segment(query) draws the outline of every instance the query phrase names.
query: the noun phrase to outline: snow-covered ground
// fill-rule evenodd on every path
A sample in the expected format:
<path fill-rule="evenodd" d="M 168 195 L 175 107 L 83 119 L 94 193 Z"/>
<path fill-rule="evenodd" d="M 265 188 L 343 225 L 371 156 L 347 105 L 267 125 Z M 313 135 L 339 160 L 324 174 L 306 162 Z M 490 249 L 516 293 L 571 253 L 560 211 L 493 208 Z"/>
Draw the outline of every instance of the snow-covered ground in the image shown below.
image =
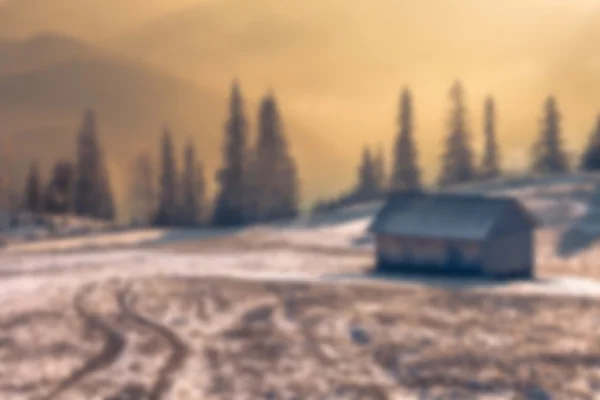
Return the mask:
<path fill-rule="evenodd" d="M 254 227 L 237 231 L 227 231 L 206 229 L 192 230 L 145 229 L 12 244 L 0 250 L 0 271 L 22 271 L 46 269 L 53 265 L 61 271 L 80 270 L 81 265 L 95 265 L 85 271 L 106 269 L 112 266 L 121 273 L 126 274 L 139 270 L 175 272 L 186 266 L 199 273 L 207 271 L 230 275 L 235 271 L 242 270 L 255 272 L 276 270 L 280 273 L 303 271 L 313 276 L 349 270 L 344 259 L 355 260 L 354 264 L 365 266 L 371 261 L 372 241 L 367 232 L 368 223 L 383 203 L 371 202 L 313 216 L 304 217 L 287 224 Z M 485 192 L 496 195 L 508 195 L 518 197 L 542 224 L 537 235 L 537 264 L 542 271 L 549 265 L 553 271 L 564 267 L 567 276 L 571 271 L 576 276 L 581 269 L 590 269 L 600 258 L 600 247 L 594 243 L 566 257 L 557 250 L 564 232 L 583 226 L 590 231 L 597 226 L 600 231 L 600 221 L 587 221 L 586 216 L 600 209 L 600 204 L 589 204 L 599 179 L 594 175 L 576 175 L 569 181 L 562 177 L 555 182 L 549 181 L 516 187 L 511 183 L 501 187 L 497 182 L 493 188 L 486 188 Z M 188 254 L 176 252 L 178 244 L 184 244 Z M 251 246 L 247 248 L 237 247 L 238 242 Z M 477 187 L 470 185 L 468 191 L 477 192 Z M 220 247 L 211 244 L 226 243 Z"/>
<path fill-rule="evenodd" d="M 600 219 L 591 218 L 600 210 L 600 192 L 595 192 L 598 177 L 590 175 L 553 181 L 499 185 L 483 189 L 472 186 L 467 190 L 518 197 L 541 223 L 536 245 L 538 281 L 493 284 L 481 281 L 457 281 L 438 278 L 376 278 L 365 273 L 372 264 L 372 242 L 365 230 L 382 202 L 358 205 L 277 225 L 253 227 L 236 231 L 147 229 L 9 244 L 0 251 L 0 324 L 7 336 L 0 331 L 0 389 L 0 398 L 25 399 L 57 389 L 56 398 L 95 398 L 89 394 L 103 386 L 101 400 L 132 379 L 159 398 L 211 398 L 210 385 L 217 385 L 223 393 L 253 394 L 255 398 L 270 398 L 263 392 L 292 393 L 297 382 L 311 382 L 314 393 L 331 393 L 327 385 L 353 388 L 369 398 L 383 398 L 377 390 L 398 394 L 399 398 L 418 398 L 413 388 L 402 393 L 393 364 L 372 365 L 373 355 L 339 343 L 350 329 L 355 342 L 367 341 L 359 328 L 344 328 L 347 324 L 360 327 L 360 315 L 370 314 L 368 325 L 388 312 L 415 325 L 414 331 L 402 330 L 399 324 L 393 337 L 385 328 L 368 333 L 382 343 L 420 346 L 410 338 L 450 334 L 443 346 L 458 346 L 467 352 L 477 351 L 453 336 L 456 323 L 476 330 L 471 318 L 486 326 L 486 345 L 510 350 L 516 340 L 528 341 L 528 336 L 510 337 L 509 326 L 487 322 L 485 304 L 524 304 L 511 306 L 509 319 L 516 324 L 527 323 L 529 309 L 534 306 L 538 329 L 558 317 L 552 332 L 569 332 L 560 320 L 600 299 L 600 245 L 590 233 L 600 226 Z M 259 396 L 255 383 L 242 371 L 253 370 L 239 354 L 253 360 L 287 348 L 292 359 L 309 351 L 304 372 L 293 372 L 278 359 L 279 376 L 289 376 L 289 383 L 265 379 Z M 269 319 L 269 331 L 255 334 L 265 342 L 252 342 L 257 349 L 269 342 L 273 346 L 255 353 L 230 342 L 248 328 L 243 323 L 252 311 L 254 320 Z M 289 296 L 299 288 L 320 293 L 301 323 L 281 313 L 293 313 Z M 131 284 L 141 286 L 129 292 L 145 292 L 129 305 L 119 293 Z M 181 288 L 173 289 L 172 281 L 190 282 L 193 299 L 181 300 Z M 184 366 L 168 355 L 190 351 L 205 354 L 205 358 L 189 357 Z M 161 381 L 177 371 L 179 378 L 170 392 L 161 392 Z M 39 383 L 32 383 L 27 372 L 40 363 L 46 369 Z M 246 376 L 232 387 L 209 380 L 222 376 Z M 427 312 L 437 313 L 429 326 L 418 318 L 418 308 L 427 305 Z M 192 316 L 188 301 L 202 302 L 203 318 Z M 348 366 L 348 371 L 335 375 L 328 363 Z M 585 325 L 600 320 L 590 305 Z M 364 304 L 363 292 L 383 295 Z M 468 296 L 459 308 L 452 309 L 453 300 Z M 25 351 L 28 346 L 45 355 L 43 359 Z M 219 311 L 227 302 L 236 304 L 230 311 Z M 237 362 L 232 364 L 219 359 L 224 353 Z M 231 285 L 231 297 L 217 295 Z M 577 239 L 564 250 L 566 236 Z M 325 311 L 328 299 L 339 305 Z M 269 309 L 273 310 L 273 318 L 261 316 Z M 319 377 L 317 368 L 332 371 Z M 564 305 L 564 317 L 554 310 Z M 474 344 L 479 336 L 475 331 L 470 334 Z M 322 312 L 332 319 L 326 325 Z M 90 339 L 87 330 L 97 332 Z M 199 370 L 213 368 L 206 375 Z M 353 382 L 341 382 L 352 375 Z"/>
<path fill-rule="evenodd" d="M 149 246 L 167 243 L 186 242 L 221 237 L 225 235 L 244 238 L 251 237 L 262 241 L 338 248 L 359 248 L 368 247 L 369 241 L 366 235 L 366 229 L 371 219 L 383 203 L 376 201 L 298 219 L 287 224 L 259 227 L 234 232 L 208 229 L 196 230 L 140 229 L 120 232 L 94 233 L 85 236 L 53 239 L 12 244 L 3 249 L 2 253 L 41 252 L 79 250 L 91 250 L 105 248 Z M 582 220 L 584 216 L 595 210 L 590 209 L 589 201 L 596 185 L 600 183 L 600 178 L 595 174 L 580 174 L 571 176 L 562 176 L 551 179 L 518 179 L 507 183 L 479 184 L 462 187 L 459 191 L 517 197 L 534 214 L 545 229 L 563 229 L 578 224 L 585 225 L 590 231 L 594 228 L 593 224 Z M 591 206 L 600 209 L 600 203 Z M 600 220 L 597 227 L 600 231 Z"/>

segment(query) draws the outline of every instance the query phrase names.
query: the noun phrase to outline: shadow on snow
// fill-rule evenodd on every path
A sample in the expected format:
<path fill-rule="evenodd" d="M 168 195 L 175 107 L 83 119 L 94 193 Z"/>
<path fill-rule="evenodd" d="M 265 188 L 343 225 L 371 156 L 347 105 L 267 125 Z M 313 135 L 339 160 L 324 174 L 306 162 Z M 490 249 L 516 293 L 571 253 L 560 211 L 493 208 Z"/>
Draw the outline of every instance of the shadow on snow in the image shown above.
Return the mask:
<path fill-rule="evenodd" d="M 492 278 L 480 276 L 452 274 L 441 274 L 430 272 L 421 273 L 417 272 L 389 273 L 370 271 L 363 273 L 354 273 L 325 275 L 322 280 L 333 282 L 358 282 L 362 281 L 369 282 L 373 281 L 377 282 L 393 284 L 414 284 L 443 289 L 455 289 L 490 288 L 501 287 L 518 282 L 537 283 L 546 283 L 551 282 L 546 279 L 530 278 Z"/>

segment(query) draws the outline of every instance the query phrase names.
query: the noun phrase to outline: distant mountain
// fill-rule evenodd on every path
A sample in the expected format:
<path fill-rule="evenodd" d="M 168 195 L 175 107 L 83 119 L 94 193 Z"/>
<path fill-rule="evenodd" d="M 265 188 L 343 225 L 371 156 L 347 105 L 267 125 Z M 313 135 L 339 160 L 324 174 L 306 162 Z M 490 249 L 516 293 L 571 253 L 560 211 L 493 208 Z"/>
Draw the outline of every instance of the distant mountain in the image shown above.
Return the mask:
<path fill-rule="evenodd" d="M 75 0 L 0 0 L 0 38 L 25 38 L 46 31 L 53 31 L 90 40 L 97 40 L 112 35 L 140 24 L 149 19 L 170 10 L 174 10 L 195 0 Z"/>
<path fill-rule="evenodd" d="M 51 66 L 52 64 L 63 63 L 69 61 L 97 56 L 101 54 L 99 50 L 85 42 L 69 37 L 49 32 L 36 35 L 30 38 L 12 41 L 6 40 L 0 42 L 0 76 L 12 74 L 22 73 Z"/>
<path fill-rule="evenodd" d="M 117 192 L 121 192 L 126 180 L 129 159 L 140 149 L 157 150 L 159 134 L 163 125 L 168 123 L 175 135 L 176 145 L 181 146 L 188 135 L 194 139 L 211 175 L 206 177 L 213 182 L 213 172 L 221 160 L 222 131 L 226 116 L 228 87 L 219 92 L 201 88 L 189 81 L 169 75 L 154 67 L 106 52 L 83 42 L 72 42 L 67 38 L 45 38 L 0 46 L 0 60 L 5 60 L 4 54 L 28 54 L 21 74 L 0 74 L 0 139 L 12 141 L 15 151 L 21 159 L 20 166 L 24 167 L 30 159 L 39 158 L 46 164 L 58 156 L 73 155 L 74 139 L 84 109 L 91 106 L 97 113 L 101 139 L 107 151 Z M 334 149 L 289 117 L 286 124 L 293 152 L 297 155 L 306 195 L 313 196 L 330 185 L 335 173 L 343 167 Z M 46 46 L 35 46 L 40 40 L 54 44 L 59 43 L 66 60 L 59 63 L 57 57 L 48 57 Z M 252 119 L 256 111 L 255 105 L 248 101 L 246 111 Z M 280 105 L 285 116 L 285 102 Z"/>

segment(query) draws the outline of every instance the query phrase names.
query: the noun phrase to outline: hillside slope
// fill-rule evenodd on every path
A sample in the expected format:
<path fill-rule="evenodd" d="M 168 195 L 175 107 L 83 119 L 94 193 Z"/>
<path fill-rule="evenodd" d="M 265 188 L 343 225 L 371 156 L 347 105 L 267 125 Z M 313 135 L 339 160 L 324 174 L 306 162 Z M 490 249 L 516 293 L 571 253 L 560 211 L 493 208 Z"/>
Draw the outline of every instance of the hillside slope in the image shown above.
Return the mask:
<path fill-rule="evenodd" d="M 150 229 L 52 241 L 21 244 L 7 247 L 6 252 L 71 251 L 93 248 L 113 249 L 127 247 L 146 247 L 196 253 L 229 251 L 244 252 L 264 251 L 276 249 L 343 256 L 350 255 L 361 256 L 372 255 L 372 237 L 366 233 L 371 220 L 382 205 L 382 201 L 372 201 L 306 216 L 293 221 L 252 227 L 234 233 L 220 230 L 170 230 Z M 600 206 L 600 177 L 596 174 L 574 174 L 547 178 L 500 180 L 492 184 L 474 184 L 457 190 L 493 195 L 513 196 L 518 199 L 529 209 L 539 222 L 536 255 L 543 274 L 565 274 L 598 276 L 595 266 L 600 250 L 600 221 L 597 217 Z"/>

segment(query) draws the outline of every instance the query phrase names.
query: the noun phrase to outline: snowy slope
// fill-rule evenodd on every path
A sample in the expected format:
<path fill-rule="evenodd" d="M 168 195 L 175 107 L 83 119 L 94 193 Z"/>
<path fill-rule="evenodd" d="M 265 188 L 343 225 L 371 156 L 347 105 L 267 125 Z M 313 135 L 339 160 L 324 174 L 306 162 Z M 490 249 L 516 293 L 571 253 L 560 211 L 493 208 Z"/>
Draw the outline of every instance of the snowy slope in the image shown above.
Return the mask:
<path fill-rule="evenodd" d="M 261 276 L 266 275 L 297 274 L 314 279 L 330 274 L 359 272 L 372 263 L 372 241 L 365 231 L 371 219 L 381 206 L 382 202 L 371 202 L 317 215 L 303 217 L 290 223 L 253 227 L 233 232 L 214 230 L 170 230 L 150 229 L 17 244 L 5 247 L 0 253 L 0 273 L 10 276 L 28 271 L 34 276 L 41 274 L 47 278 L 52 270 L 55 276 L 67 271 L 79 271 L 86 276 L 104 271 L 121 276 L 162 273 L 224 274 Z M 567 180 L 538 182 L 528 185 L 522 184 L 517 187 L 511 184 L 480 188 L 470 185 L 467 191 L 516 196 L 543 224 L 537 235 L 537 258 L 538 272 L 543 276 L 594 276 L 600 255 L 600 248 L 593 240 L 573 254 L 561 254 L 557 251 L 566 232 L 583 224 L 591 209 L 588 203 L 593 198 L 598 178 L 591 175 L 580 175 Z M 193 254 L 165 253 L 164 244 L 189 243 L 188 248 L 203 248 Z M 581 288 L 581 282 L 571 280 L 552 287 L 568 287 L 558 290 L 568 292 L 573 287 Z M 586 223 L 588 228 L 600 226 L 600 220 Z M 220 241 L 224 244 L 220 247 L 202 244 Z M 238 243 L 243 243 L 250 246 L 242 249 Z M 40 254 L 59 250 L 57 254 Z M 597 284 L 591 283 L 593 293 Z M 78 254 L 69 254 L 74 250 L 78 250 Z M 160 251 L 153 247 L 162 245 Z"/>
<path fill-rule="evenodd" d="M 148 245 L 171 242 L 198 240 L 230 235 L 246 238 L 250 237 L 265 242 L 275 241 L 308 246 L 318 246 L 328 248 L 362 248 L 369 243 L 365 233 L 368 224 L 383 202 L 370 202 L 329 212 L 303 217 L 288 224 L 280 224 L 255 227 L 233 233 L 219 230 L 181 230 L 147 229 L 110 233 L 102 233 L 85 236 L 14 244 L 7 247 L 4 251 L 19 252 L 85 249 Z M 474 184 L 453 189 L 463 192 L 513 196 L 519 199 L 538 219 L 542 224 L 544 229 L 564 229 L 576 223 L 585 224 L 581 219 L 590 212 L 588 204 L 600 179 L 595 174 L 577 174 L 577 175 L 538 179 L 523 178 L 502 182 Z M 588 223 L 586 227 L 590 230 L 596 228 Z M 597 226 L 600 231 L 600 218 Z M 600 201 L 596 205 L 600 210 Z"/>
<path fill-rule="evenodd" d="M 473 185 L 460 189 L 461 192 L 480 193 L 491 195 L 516 197 L 540 222 L 542 232 L 557 232 L 570 228 L 575 224 L 583 224 L 582 220 L 590 211 L 590 200 L 599 181 L 595 175 L 575 175 L 569 183 L 563 176 L 555 181 L 550 180 L 516 185 L 510 182 L 503 185 L 496 183 L 494 187 L 489 184 Z M 255 229 L 246 234 L 255 235 L 263 240 L 277 240 L 289 243 L 334 248 L 368 248 L 371 243 L 366 234 L 366 230 L 370 221 L 382 204 L 382 202 L 371 202 L 326 213 L 319 214 L 298 221 L 285 227 Z M 600 217 L 597 222 L 597 226 L 600 231 Z M 598 206 L 600 210 L 600 200 Z"/>

